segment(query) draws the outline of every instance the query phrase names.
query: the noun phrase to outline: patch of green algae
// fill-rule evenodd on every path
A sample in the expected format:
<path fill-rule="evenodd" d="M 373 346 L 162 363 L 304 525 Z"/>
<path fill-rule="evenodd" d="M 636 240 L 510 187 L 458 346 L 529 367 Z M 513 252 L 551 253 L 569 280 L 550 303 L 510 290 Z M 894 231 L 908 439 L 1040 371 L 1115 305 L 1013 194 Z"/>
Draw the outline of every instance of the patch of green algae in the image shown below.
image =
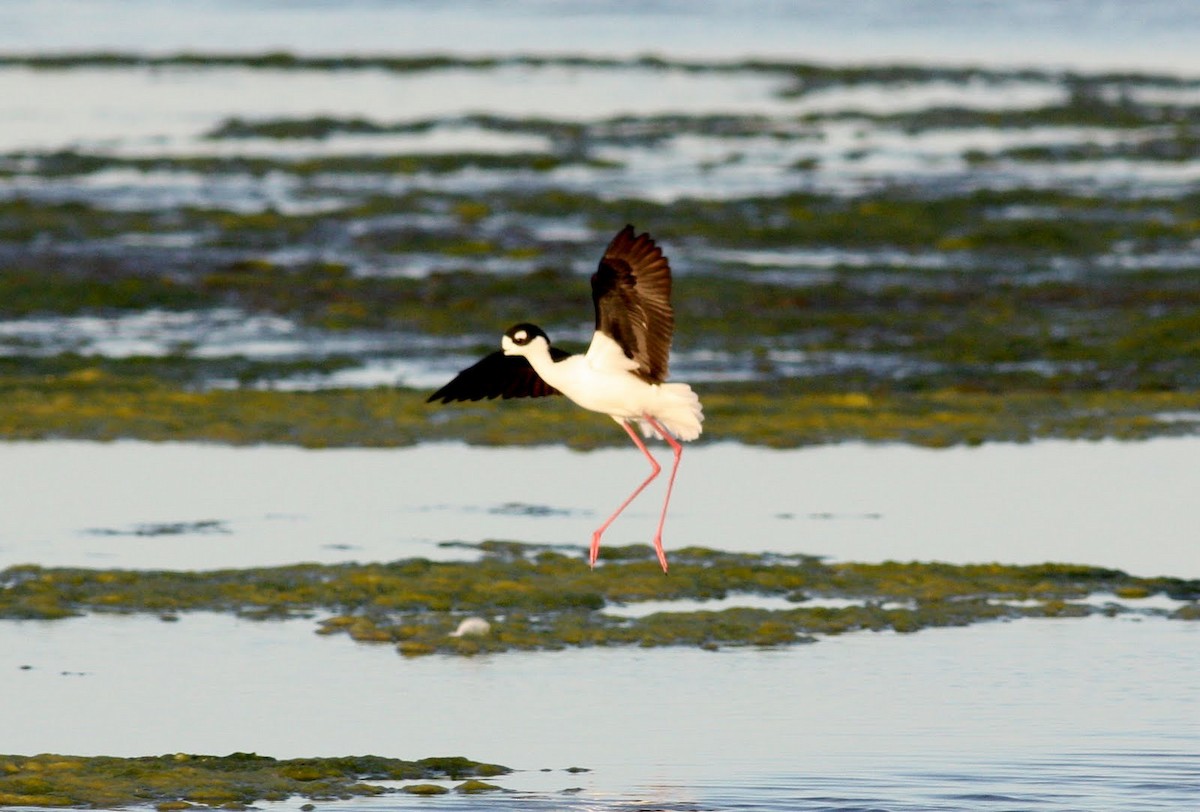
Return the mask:
<path fill-rule="evenodd" d="M 1129 612 L 1167 614 L 1114 603 L 1099 607 L 1080 602 L 1091 595 L 1116 593 L 1131 600 L 1161 593 L 1182 601 L 1200 600 L 1200 580 L 1134 577 L 1116 570 L 1061 564 L 1026 566 L 925 563 L 827 563 L 808 556 L 732 553 L 693 547 L 670 551 L 671 575 L 664 577 L 649 546 L 607 547 L 597 570 L 587 568 L 581 550 L 485 541 L 479 562 L 442 562 L 412 559 L 383 564 L 298 565 L 270 568 L 200 572 L 94 570 L 19 566 L 0 573 L 0 618 L 55 619 L 90 612 L 150 612 L 168 616 L 195 610 L 235 612 L 251 619 L 326 614 L 317 630 L 323 634 L 347 634 L 359 642 L 392 644 L 405 656 L 439 653 L 461 654 L 614 645 L 769 646 L 811 642 L 814 636 L 865 630 L 911 632 L 928 627 L 965 625 L 991 619 Z M 795 608 L 665 612 L 632 619 L 604 612 L 607 607 L 653 600 L 724 598 L 732 592 L 785 597 Z M 490 618 L 491 630 L 485 635 L 452 636 L 461 619 L 470 615 Z M 850 598 L 855 604 L 837 608 L 803 605 L 812 598 Z M 1182 610 L 1172 615 L 1183 620 L 1192 616 Z"/>
<path fill-rule="evenodd" d="M 507 767 L 476 762 L 461 757 L 433 758 L 411 761 L 373 756 L 279 760 L 251 753 L 235 753 L 225 756 L 178 754 L 137 758 L 87 757 L 44 754 L 34 756 L 0 755 L 0 806 L 113 808 L 154 805 L 160 811 L 205 807 L 241 809 L 260 801 L 282 801 L 294 796 L 327 801 L 385 794 L 396 790 L 368 782 L 429 779 L 471 779 L 462 786 L 476 787 L 480 782 L 473 779 L 510 773 Z"/>
<path fill-rule="evenodd" d="M 626 438 L 610 423 L 560 398 L 434 406 L 424 402 L 429 392 L 390 388 L 304 392 L 251 389 L 197 390 L 144 375 L 136 367 L 100 364 L 64 367 L 49 374 L 0 374 L 0 438 L 15 440 L 53 439 L 210 441 L 236 444 L 282 443 L 313 447 L 395 447 L 433 441 L 460 441 L 472 444 L 530 445 L 563 443 L 582 449 L 625 444 Z M 993 441 L 1025 441 L 1042 438 L 1134 439 L 1195 433 L 1195 422 L 1179 417 L 1200 413 L 1200 391 L 1085 391 L 1030 389 L 989 390 L 950 386 L 930 391 L 817 392 L 809 381 L 793 380 L 765 383 L 698 385 L 707 416 L 705 441 L 725 440 L 782 448 L 846 441 L 901 442 L 937 447 Z"/>

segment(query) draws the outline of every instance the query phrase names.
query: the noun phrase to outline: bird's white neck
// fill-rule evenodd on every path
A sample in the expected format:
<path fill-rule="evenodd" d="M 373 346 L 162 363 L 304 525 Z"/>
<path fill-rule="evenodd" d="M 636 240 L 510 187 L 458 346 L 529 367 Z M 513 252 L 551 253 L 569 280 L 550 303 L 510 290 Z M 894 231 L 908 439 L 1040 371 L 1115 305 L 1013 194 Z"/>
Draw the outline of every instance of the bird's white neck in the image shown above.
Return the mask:
<path fill-rule="evenodd" d="M 543 340 L 539 339 L 523 348 L 523 355 L 541 378 L 552 385 L 555 372 L 556 363 L 551 356 L 549 344 Z"/>

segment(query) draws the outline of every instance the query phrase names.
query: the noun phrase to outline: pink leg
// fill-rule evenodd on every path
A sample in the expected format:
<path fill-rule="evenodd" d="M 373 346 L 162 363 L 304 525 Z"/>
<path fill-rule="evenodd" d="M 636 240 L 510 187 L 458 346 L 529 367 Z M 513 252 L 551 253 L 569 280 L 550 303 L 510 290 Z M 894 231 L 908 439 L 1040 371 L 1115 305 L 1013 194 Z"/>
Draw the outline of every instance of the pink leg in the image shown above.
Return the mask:
<path fill-rule="evenodd" d="M 681 460 L 682 450 L 682 445 L 654 419 L 647 416 L 646 419 L 672 448 L 674 456 L 673 466 L 669 477 L 666 494 L 654 541 L 655 548 L 664 573 L 666 573 L 668 568 L 665 554 L 662 544 L 662 534 L 668 507 L 677 471 Z"/>
<path fill-rule="evenodd" d="M 644 454 L 652 466 L 652 470 L 650 474 L 599 528 L 593 533 L 589 559 L 590 565 L 594 568 L 599 552 L 601 536 L 618 516 L 660 473 L 661 467 L 657 461 L 650 453 L 632 425 L 624 420 L 621 424 L 637 446 Z M 660 551 L 660 561 L 662 555 Z"/>

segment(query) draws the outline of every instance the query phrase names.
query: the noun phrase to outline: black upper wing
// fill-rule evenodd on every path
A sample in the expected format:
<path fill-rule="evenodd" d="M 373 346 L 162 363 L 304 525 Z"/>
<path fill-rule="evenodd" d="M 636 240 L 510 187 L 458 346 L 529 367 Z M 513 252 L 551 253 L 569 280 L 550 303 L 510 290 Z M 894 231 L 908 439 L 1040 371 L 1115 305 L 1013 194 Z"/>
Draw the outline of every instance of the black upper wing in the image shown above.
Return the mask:
<path fill-rule="evenodd" d="M 558 390 L 543 382 L 525 357 L 504 355 L 503 351 L 495 351 L 461 372 L 452 380 L 429 397 L 426 402 L 478 401 L 482 399 L 536 397 L 542 397 L 561 394 Z M 551 346 L 551 355 L 556 361 L 570 354 Z"/>
<path fill-rule="evenodd" d="M 596 317 L 596 329 L 612 337 L 638 366 L 635 374 L 651 383 L 659 383 L 666 379 L 674 322 L 671 300 L 671 275 L 668 261 L 649 234 L 635 235 L 633 225 L 628 225 L 613 238 L 591 280 Z"/>

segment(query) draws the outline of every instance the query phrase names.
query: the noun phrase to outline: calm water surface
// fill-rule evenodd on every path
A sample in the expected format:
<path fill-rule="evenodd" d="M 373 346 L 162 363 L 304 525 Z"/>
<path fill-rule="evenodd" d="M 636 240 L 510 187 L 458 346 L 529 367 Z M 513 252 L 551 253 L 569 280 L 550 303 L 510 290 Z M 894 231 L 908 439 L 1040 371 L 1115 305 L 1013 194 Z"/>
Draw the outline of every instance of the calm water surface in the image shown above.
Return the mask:
<path fill-rule="evenodd" d="M 779 651 L 599 650 L 406 660 L 389 648 L 315 636 L 312 621 L 256 622 L 198 613 L 172 624 L 141 617 L 0 623 L 0 693 L 23 700 L 5 709 L 0 751 L 116 754 L 253 750 L 282 757 L 372 752 L 407 757 L 454 753 L 501 762 L 521 771 L 499 782 L 515 794 L 488 798 L 487 807 L 591 809 L 875 809 L 1184 810 L 1200 802 L 1200 711 L 1194 679 L 1200 664 L 1200 625 L 1157 619 L 1035 620 L 901 634 L 857 634 Z M 394 798 L 348 802 L 347 808 L 478 808 L 480 800 Z"/>
<path fill-rule="evenodd" d="M 355 0 L 339 3 L 214 0 L 168 5 L 147 0 L 43 0 L 37 3 L 0 1 L 0 49 L 12 51 L 115 48 L 160 52 L 190 48 L 216 50 L 293 49 L 312 52 L 381 51 L 491 53 L 521 51 L 618 54 L 664 53 L 700 57 L 783 57 L 835 62 L 892 61 L 1016 65 L 1064 65 L 1089 68 L 1200 69 L 1195 37 L 1200 28 L 1200 7 L 1188 0 L 1056 0 L 863 0 L 849 4 L 818 0 L 717 0 L 705 3 L 653 0 L 633 5 L 612 0 L 563 3 L 552 0 L 523 0 L 501 4 L 477 0 L 450 2 Z"/>
<path fill-rule="evenodd" d="M 456 753 L 518 768 L 487 806 L 502 809 L 1181 810 L 1200 803 L 1200 625 L 1149 617 L 1033 620 L 899 634 L 851 634 L 785 650 L 622 649 L 405 660 L 391 648 L 314 635 L 315 619 L 262 623 L 197 612 L 172 623 L 136 616 L 0 623 L 0 696 L 21 698 L 4 704 L 0 752 L 107 754 L 255 751 L 279 757 L 373 753 L 410 758 Z M 581 544 L 603 511 L 642 471 L 637 451 L 570 452 L 562 448 L 480 449 L 448 444 L 405 449 L 316 451 L 124 442 L 0 444 L 2 562 L 192 569 L 304 560 L 377 560 L 409 555 L 460 556 L 470 553 L 436 546 L 438 539 L 502 537 Z M 1063 560 L 1194 577 L 1200 570 L 1195 543 L 1198 438 L 1132 443 L 1053 442 L 938 451 L 852 445 L 782 452 L 720 444 L 688 449 L 667 545 L 702 543 L 731 549 L 805 551 L 852 559 Z M 479 799 L 389 797 L 334 804 L 349 809 L 478 808 Z M 655 493 L 611 530 L 613 543 L 644 541 L 657 515 Z"/>
<path fill-rule="evenodd" d="M 196 443 L 0 443 L 0 567 L 24 563 L 97 567 L 196 569 L 274 565 L 302 561 L 380 561 L 408 557 L 463 558 L 471 552 L 438 546 L 441 541 L 507 539 L 583 547 L 598 524 L 643 478 L 647 466 L 635 448 L 576 453 L 560 447 L 482 448 L 445 444 L 381 450 L 309 450 L 281 447 L 236 448 Z M 929 560 L 1018 563 L 1067 562 L 1115 567 L 1143 576 L 1200 577 L 1200 546 L 1194 542 L 1200 522 L 1200 437 L 1131 443 L 1058 441 L 937 450 L 852 444 L 781 451 L 730 444 L 690 446 L 684 456 L 665 534 L 666 549 L 695 545 L 730 550 L 804 553 L 846 560 Z M 659 481 L 626 511 L 605 537 L 612 544 L 649 543 L 666 483 Z"/>

